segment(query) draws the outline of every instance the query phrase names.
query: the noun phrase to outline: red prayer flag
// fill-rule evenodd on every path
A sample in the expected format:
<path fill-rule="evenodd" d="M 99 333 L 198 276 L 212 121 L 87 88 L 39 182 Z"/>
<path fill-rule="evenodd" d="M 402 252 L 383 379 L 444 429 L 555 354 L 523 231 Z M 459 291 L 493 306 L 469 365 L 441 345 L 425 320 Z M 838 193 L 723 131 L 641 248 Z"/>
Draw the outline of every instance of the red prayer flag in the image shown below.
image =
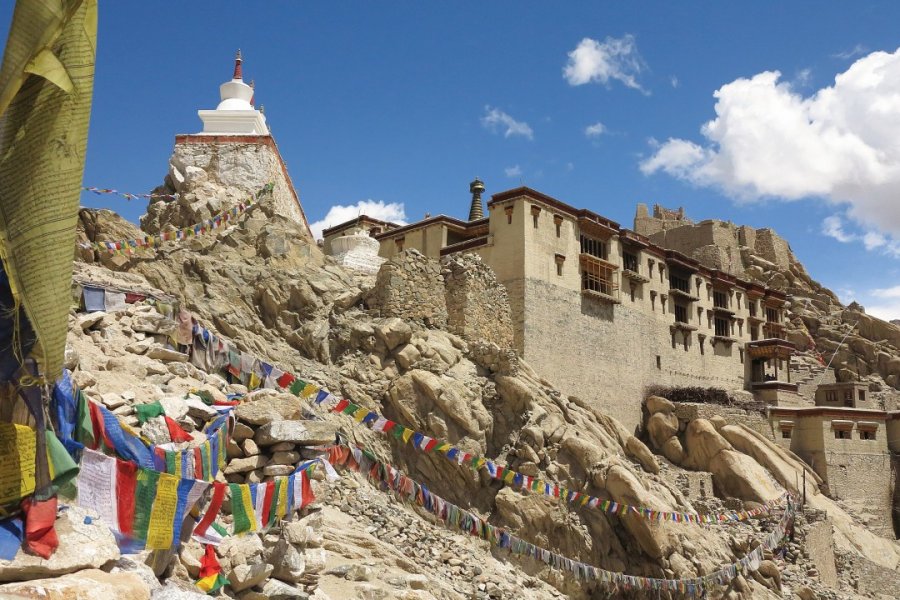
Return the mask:
<path fill-rule="evenodd" d="M 93 429 L 94 431 L 94 445 L 90 447 L 95 450 L 98 446 L 101 439 L 107 448 L 113 449 L 115 447 L 109 438 L 104 425 L 103 416 L 99 406 L 94 402 L 88 401 L 89 411 Z"/>
<path fill-rule="evenodd" d="M 316 500 L 312 490 L 309 477 L 306 471 L 300 472 L 301 482 L 301 488 L 302 492 L 301 497 L 300 504 L 298 508 L 302 508 L 310 504 Z"/>
<path fill-rule="evenodd" d="M 350 402 L 345 399 L 341 399 L 331 410 L 335 412 L 339 413 L 349 406 Z"/>
<path fill-rule="evenodd" d="M 45 559 L 49 559 L 53 552 L 59 546 L 59 540 L 54 528 L 57 511 L 57 498 L 53 497 L 42 501 L 36 501 L 32 496 L 23 501 L 22 506 L 25 516 L 25 548 L 35 554 Z"/>
<path fill-rule="evenodd" d="M 264 527 L 268 524 L 270 515 L 271 502 L 275 487 L 275 483 L 273 479 L 265 483 L 265 492 L 263 504 L 263 512 L 261 521 Z"/>
<path fill-rule="evenodd" d="M 116 467 L 117 471 L 116 482 L 117 507 L 119 531 L 124 534 L 129 535 L 133 534 L 133 527 L 135 507 L 135 495 L 137 479 L 137 472 L 138 468 L 137 464 L 128 461 L 116 460 Z"/>
<path fill-rule="evenodd" d="M 202 458 L 201 447 L 195 447 L 193 452 L 194 460 L 194 478 L 199 480 L 203 480 Z"/>
<path fill-rule="evenodd" d="M 193 441 L 193 438 L 173 419 L 167 416 L 163 416 L 167 425 L 170 436 L 171 442 L 188 442 Z"/>
<path fill-rule="evenodd" d="M 200 536 L 204 535 L 206 531 L 218 514 L 224 499 L 224 495 L 226 488 L 226 484 L 222 482 L 217 481 L 213 483 L 213 495 L 206 513 L 197 524 L 194 530 L 195 534 Z"/>
<path fill-rule="evenodd" d="M 436 439 L 430 439 L 426 444 L 423 451 L 427 452 L 431 451 L 437 444 L 438 443 Z"/>
<path fill-rule="evenodd" d="M 290 384 L 295 380 L 295 376 L 289 373 L 285 373 L 277 379 L 276 382 L 281 388 L 286 388 L 290 386 Z"/>

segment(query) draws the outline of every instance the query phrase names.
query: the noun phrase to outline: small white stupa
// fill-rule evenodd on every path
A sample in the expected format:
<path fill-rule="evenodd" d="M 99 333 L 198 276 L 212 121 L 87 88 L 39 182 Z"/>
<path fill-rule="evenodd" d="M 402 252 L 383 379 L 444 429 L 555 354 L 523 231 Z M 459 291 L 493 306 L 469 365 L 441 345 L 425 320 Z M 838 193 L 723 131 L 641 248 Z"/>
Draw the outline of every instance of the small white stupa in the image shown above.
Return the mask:
<path fill-rule="evenodd" d="M 379 256 L 380 243 L 370 236 L 365 230 L 358 228 L 349 234 L 331 239 L 331 254 L 340 265 L 367 274 L 373 274 L 377 273 L 381 265 L 386 259 Z"/>
<path fill-rule="evenodd" d="M 238 50 L 232 79 L 220 85 L 220 93 L 221 101 L 215 110 L 199 110 L 198 114 L 203 123 L 203 134 L 269 135 L 265 115 L 253 107 L 254 87 L 243 82 L 242 73 L 242 59 L 240 50 Z"/>

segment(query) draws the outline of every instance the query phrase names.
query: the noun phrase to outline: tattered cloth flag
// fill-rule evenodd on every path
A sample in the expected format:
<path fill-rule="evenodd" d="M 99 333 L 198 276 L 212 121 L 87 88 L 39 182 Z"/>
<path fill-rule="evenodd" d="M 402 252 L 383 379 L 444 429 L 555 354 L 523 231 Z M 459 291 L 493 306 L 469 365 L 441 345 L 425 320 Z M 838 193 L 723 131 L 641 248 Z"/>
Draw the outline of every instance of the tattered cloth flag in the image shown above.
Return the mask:
<path fill-rule="evenodd" d="M 201 557 L 199 573 L 200 579 L 196 582 L 196 586 L 208 594 L 212 595 L 224 586 L 230 583 L 222 574 L 222 569 L 215 553 L 215 549 L 213 545 L 207 543 L 203 557 Z"/>

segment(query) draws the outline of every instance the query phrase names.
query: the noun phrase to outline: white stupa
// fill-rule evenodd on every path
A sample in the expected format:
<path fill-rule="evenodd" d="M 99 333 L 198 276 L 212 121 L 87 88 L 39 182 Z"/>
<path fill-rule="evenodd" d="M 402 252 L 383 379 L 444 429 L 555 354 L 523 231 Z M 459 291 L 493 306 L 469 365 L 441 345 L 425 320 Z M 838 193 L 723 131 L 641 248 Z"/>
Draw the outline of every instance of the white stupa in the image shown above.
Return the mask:
<path fill-rule="evenodd" d="M 242 57 L 239 49 L 235 61 L 233 79 L 220 85 L 220 93 L 221 101 L 215 110 L 199 110 L 198 114 L 203 123 L 203 134 L 260 135 L 269 135 L 264 114 L 253 107 L 254 88 L 244 82 L 242 76 Z"/>

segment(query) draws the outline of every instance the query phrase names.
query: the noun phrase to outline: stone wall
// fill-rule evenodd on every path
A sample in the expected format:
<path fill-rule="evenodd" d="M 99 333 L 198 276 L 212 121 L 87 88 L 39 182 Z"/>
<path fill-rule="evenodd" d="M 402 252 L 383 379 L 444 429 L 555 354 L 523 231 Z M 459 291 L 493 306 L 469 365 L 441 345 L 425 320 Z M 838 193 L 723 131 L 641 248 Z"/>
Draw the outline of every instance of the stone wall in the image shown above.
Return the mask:
<path fill-rule="evenodd" d="M 900 571 L 883 567 L 861 556 L 846 554 L 841 562 L 841 572 L 850 571 L 855 579 L 857 593 L 869 595 L 880 594 L 887 598 L 896 597 L 900 585 Z"/>
<path fill-rule="evenodd" d="M 441 262 L 446 291 L 445 295 L 449 330 L 469 341 L 482 340 L 493 343 L 502 348 L 509 348 L 513 346 L 513 332 L 509 301 L 505 287 L 498 282 L 494 273 L 477 254 L 464 253 L 447 256 Z"/>
<path fill-rule="evenodd" d="M 810 525 L 804 539 L 804 545 L 809 555 L 810 561 L 816 565 L 821 581 L 831 587 L 837 587 L 838 583 L 834 552 L 833 527 L 831 521 L 826 519 Z"/>
<path fill-rule="evenodd" d="M 730 423 L 740 423 L 774 441 L 773 428 L 763 412 L 750 408 L 743 408 L 736 406 L 726 406 L 714 404 L 680 402 L 676 404 L 675 414 L 681 422 L 688 423 L 699 418 L 709 420 L 716 416 L 720 416 Z"/>
<path fill-rule="evenodd" d="M 867 528 L 878 535 L 894 539 L 892 515 L 894 482 L 890 455 L 886 453 L 840 452 L 826 451 L 826 457 L 828 474 L 827 481 L 831 497 L 841 501 L 855 514 L 859 516 Z"/>
<path fill-rule="evenodd" d="M 762 258 L 776 265 L 780 268 L 785 270 L 789 268 L 791 264 L 791 251 L 787 242 L 771 229 L 765 228 L 756 231 L 756 239 L 753 248 L 755 253 Z"/>
<path fill-rule="evenodd" d="M 744 389 L 744 367 L 736 344 L 727 348 L 721 344 L 713 347 L 707 342 L 702 354 L 694 334 L 685 348 L 680 333 L 672 345 L 671 315 L 660 310 L 646 311 L 626 300 L 621 304 L 613 305 L 582 296 L 579 292 L 534 279 L 524 281 L 524 305 L 523 354 L 526 361 L 539 373 L 566 394 L 581 397 L 609 415 L 619 419 L 630 431 L 641 423 L 640 401 L 646 387 L 653 385 L 719 387 L 727 390 Z"/>
<path fill-rule="evenodd" d="M 428 327 L 446 328 L 448 318 L 443 279 L 440 264 L 436 261 L 428 258 L 415 249 L 407 249 L 383 264 L 377 274 L 375 287 L 367 301 L 370 308 L 378 310 L 382 317 L 398 317 L 419 322 Z"/>
<path fill-rule="evenodd" d="M 270 212 L 290 219 L 300 224 L 311 241 L 312 237 L 298 196 L 274 141 L 270 136 L 223 136 L 189 135 L 177 137 L 164 185 L 156 189 L 157 193 L 176 193 L 180 196 L 174 201 L 158 201 L 150 203 L 147 213 L 141 220 L 142 229 L 150 233 L 157 233 L 169 226 L 180 227 L 196 224 L 222 211 L 230 209 L 255 194 L 268 183 L 274 183 L 272 198 L 266 200 Z"/>

